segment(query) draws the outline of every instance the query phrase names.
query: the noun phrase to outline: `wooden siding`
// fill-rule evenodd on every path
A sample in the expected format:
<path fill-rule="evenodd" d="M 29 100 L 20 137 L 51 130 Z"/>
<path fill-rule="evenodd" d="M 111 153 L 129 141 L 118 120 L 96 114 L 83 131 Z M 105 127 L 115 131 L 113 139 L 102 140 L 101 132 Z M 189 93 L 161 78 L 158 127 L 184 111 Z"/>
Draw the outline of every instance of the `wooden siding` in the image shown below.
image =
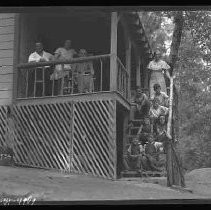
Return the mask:
<path fill-rule="evenodd" d="M 12 103 L 13 72 L 14 51 L 14 40 L 15 20 L 15 14 L 9 13 L 0 13 L 0 105 L 7 105 Z"/>

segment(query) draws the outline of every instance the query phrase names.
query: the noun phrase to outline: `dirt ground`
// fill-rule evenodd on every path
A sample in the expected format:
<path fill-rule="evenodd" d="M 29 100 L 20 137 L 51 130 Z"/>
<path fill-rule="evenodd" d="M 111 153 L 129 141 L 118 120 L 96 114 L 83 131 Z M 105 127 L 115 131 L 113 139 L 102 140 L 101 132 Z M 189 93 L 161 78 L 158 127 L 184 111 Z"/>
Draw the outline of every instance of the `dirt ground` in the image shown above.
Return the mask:
<path fill-rule="evenodd" d="M 61 172 L 40 169 L 12 167 L 6 166 L 0 166 L 0 199 L 2 195 L 19 196 L 23 196 L 28 193 L 35 199 L 35 205 L 37 201 L 71 201 L 116 200 L 140 200 L 171 199 L 211 199 L 211 169 L 201 169 L 190 172 L 186 177 L 186 186 L 191 189 L 194 193 L 172 189 L 166 187 L 166 178 L 143 178 L 123 179 L 115 181 L 78 175 L 59 173 Z"/>

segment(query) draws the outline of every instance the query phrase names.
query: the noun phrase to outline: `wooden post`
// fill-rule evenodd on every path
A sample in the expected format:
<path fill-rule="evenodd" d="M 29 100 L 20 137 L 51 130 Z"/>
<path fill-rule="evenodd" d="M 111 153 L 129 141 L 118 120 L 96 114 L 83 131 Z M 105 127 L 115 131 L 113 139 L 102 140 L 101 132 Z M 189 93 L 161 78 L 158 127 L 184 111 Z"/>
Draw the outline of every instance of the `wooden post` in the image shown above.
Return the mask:
<path fill-rule="evenodd" d="M 132 46 L 131 41 L 129 37 L 127 37 L 126 48 L 126 67 L 128 74 L 128 99 L 130 102 L 131 94 L 130 88 L 131 86 L 130 76 L 131 70 L 131 50 Z"/>
<path fill-rule="evenodd" d="M 145 58 L 146 60 L 145 56 L 142 60 L 143 60 L 143 65 L 144 63 L 143 67 L 144 65 L 144 88 L 148 89 L 149 85 L 149 81 L 150 77 L 149 79 L 150 75 L 149 72 L 147 68 L 148 63 L 146 63 Z"/>
<path fill-rule="evenodd" d="M 113 180 L 116 180 L 117 178 L 117 150 L 118 152 L 117 147 L 117 124 L 116 126 L 117 122 L 116 120 L 117 118 L 117 101 L 114 101 L 114 111 L 113 115 L 114 113 L 114 117 L 113 119 L 115 123 L 114 124 L 113 132 L 114 148 L 115 153 L 114 156 L 114 175 Z"/>
<path fill-rule="evenodd" d="M 128 126 L 129 122 L 130 112 L 125 112 L 124 116 L 123 129 L 123 156 L 125 151 L 126 145 L 128 144 L 127 140 L 128 142 L 127 134 L 128 136 Z"/>
<path fill-rule="evenodd" d="M 18 74 L 17 70 L 18 71 L 16 66 L 17 66 L 19 59 L 19 51 L 20 35 L 20 16 L 21 15 L 17 14 L 15 16 L 15 24 L 14 41 L 14 52 L 13 69 L 13 97 L 12 99 L 14 103 L 16 99 L 18 94 Z"/>
<path fill-rule="evenodd" d="M 117 12 L 112 12 L 111 15 L 111 45 L 110 52 L 111 56 L 110 61 L 110 91 L 118 89 L 117 88 L 117 36 L 118 20 L 118 16 Z"/>

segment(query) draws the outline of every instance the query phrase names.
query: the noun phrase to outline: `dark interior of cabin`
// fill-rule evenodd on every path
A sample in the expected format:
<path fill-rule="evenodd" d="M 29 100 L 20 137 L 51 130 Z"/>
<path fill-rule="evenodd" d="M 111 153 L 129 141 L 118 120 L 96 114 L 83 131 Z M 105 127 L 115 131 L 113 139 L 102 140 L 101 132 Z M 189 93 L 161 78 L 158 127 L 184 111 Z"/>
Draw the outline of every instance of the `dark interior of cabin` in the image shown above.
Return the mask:
<path fill-rule="evenodd" d="M 121 176 L 121 172 L 124 170 L 123 161 L 123 150 L 124 152 L 123 145 L 123 141 L 124 135 L 123 137 L 124 129 L 124 118 L 126 113 L 124 108 L 118 103 L 117 104 L 117 108 L 116 129 L 116 139 L 117 157 L 117 177 L 119 178 Z"/>
<path fill-rule="evenodd" d="M 27 59 L 30 53 L 34 51 L 34 43 L 37 41 L 42 41 L 44 46 L 45 50 L 52 54 L 53 54 L 58 47 L 62 47 L 66 39 L 70 39 L 72 42 L 72 47 L 77 51 L 82 48 L 86 49 L 90 53 L 94 55 L 104 54 L 108 54 L 110 51 L 110 22 L 109 17 L 105 16 L 100 18 L 90 14 L 90 18 L 83 18 L 83 15 L 79 13 L 75 14 L 48 14 L 35 14 L 22 14 L 22 25 L 23 29 L 22 31 L 24 39 L 21 40 L 20 47 L 21 53 L 20 62 L 27 62 Z M 26 45 L 28 49 L 23 49 Z M 27 42 L 25 44 L 22 42 Z"/>
<path fill-rule="evenodd" d="M 85 15 L 88 17 L 84 19 L 84 15 L 79 13 L 71 14 L 36 14 L 22 14 L 21 19 L 21 32 L 19 47 L 19 63 L 27 63 L 29 55 L 34 52 L 35 46 L 35 42 L 42 42 L 44 46 L 44 50 L 54 55 L 55 50 L 60 47 L 63 47 L 64 41 L 68 39 L 72 41 L 72 46 L 77 52 L 81 49 L 86 49 L 89 55 L 93 55 L 94 56 L 108 54 L 110 53 L 110 14 L 104 14 L 100 16 L 90 13 Z M 109 58 L 102 61 L 102 72 L 103 78 L 102 83 L 102 90 L 105 91 L 109 90 L 109 81 L 110 75 L 109 71 L 110 67 L 110 62 Z M 95 72 L 94 79 L 94 90 L 99 92 L 100 88 L 100 79 L 101 75 L 100 70 L 100 60 L 93 62 Z"/>

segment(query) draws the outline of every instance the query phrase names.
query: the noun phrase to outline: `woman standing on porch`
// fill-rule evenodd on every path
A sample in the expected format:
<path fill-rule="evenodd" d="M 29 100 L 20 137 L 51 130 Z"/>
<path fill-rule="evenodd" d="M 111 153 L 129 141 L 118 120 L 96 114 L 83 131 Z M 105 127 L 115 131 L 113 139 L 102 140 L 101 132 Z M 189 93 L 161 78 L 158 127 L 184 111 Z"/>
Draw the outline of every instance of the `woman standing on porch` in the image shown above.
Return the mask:
<path fill-rule="evenodd" d="M 65 61 L 69 61 L 77 54 L 75 50 L 71 48 L 71 40 L 67 40 L 64 42 L 64 46 L 59 48 L 55 51 L 55 60 Z M 71 64 L 58 64 L 60 65 L 56 65 L 55 68 L 54 72 L 51 76 L 51 80 L 55 80 L 57 81 L 58 91 L 62 91 L 61 88 L 61 82 L 62 78 L 68 76 L 71 69 Z"/>
<path fill-rule="evenodd" d="M 92 61 L 85 61 L 87 62 L 82 62 L 77 64 L 77 71 L 78 75 L 77 77 L 78 89 L 79 93 L 93 92 L 94 90 L 94 81 L 93 83 L 94 70 Z M 81 49 L 80 48 L 78 56 L 81 58 L 89 56 L 88 55 L 87 51 L 84 49 Z"/>
<path fill-rule="evenodd" d="M 147 68 L 149 69 L 150 73 L 150 99 L 154 94 L 154 90 L 153 88 L 154 84 L 159 84 L 161 87 L 161 91 L 167 93 L 166 89 L 166 85 L 164 75 L 165 73 L 167 77 L 170 78 L 170 75 L 168 69 L 169 71 L 170 67 L 166 62 L 161 59 L 161 53 L 158 49 L 154 54 L 154 59 L 149 63 Z"/>

